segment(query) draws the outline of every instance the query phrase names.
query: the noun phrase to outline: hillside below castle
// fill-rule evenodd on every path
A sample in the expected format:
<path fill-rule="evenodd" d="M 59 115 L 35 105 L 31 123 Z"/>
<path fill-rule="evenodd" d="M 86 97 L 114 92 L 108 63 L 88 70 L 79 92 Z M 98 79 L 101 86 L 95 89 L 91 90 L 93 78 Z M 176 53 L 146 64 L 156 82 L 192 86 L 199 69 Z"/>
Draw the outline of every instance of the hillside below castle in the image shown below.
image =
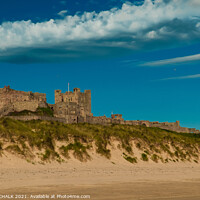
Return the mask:
<path fill-rule="evenodd" d="M 63 93 L 59 90 L 55 90 L 55 104 L 47 104 L 46 94 L 29 92 L 19 91 L 10 88 L 10 86 L 5 86 L 4 88 L 0 88 L 0 117 L 7 117 L 19 120 L 29 121 L 30 120 L 42 120 L 55 121 L 62 122 L 67 124 L 78 123 L 85 123 L 106 125 L 113 124 L 136 125 L 143 125 L 147 127 L 157 127 L 163 129 L 179 132 L 192 133 L 200 133 L 200 131 L 193 128 L 189 128 L 181 127 L 179 121 L 173 122 L 174 123 L 164 122 L 160 123 L 141 120 L 124 120 L 121 114 L 114 114 L 109 118 L 105 116 L 93 116 L 91 109 L 91 90 L 86 90 L 82 93 L 79 88 L 74 88 L 73 92 L 70 91 Z"/>

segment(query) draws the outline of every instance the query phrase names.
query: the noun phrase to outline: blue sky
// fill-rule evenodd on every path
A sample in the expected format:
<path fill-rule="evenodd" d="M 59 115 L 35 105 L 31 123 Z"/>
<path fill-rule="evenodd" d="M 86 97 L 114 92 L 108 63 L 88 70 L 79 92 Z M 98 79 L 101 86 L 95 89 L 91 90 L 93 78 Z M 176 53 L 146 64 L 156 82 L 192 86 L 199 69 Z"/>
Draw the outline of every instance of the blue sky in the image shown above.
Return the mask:
<path fill-rule="evenodd" d="M 70 90 L 74 87 L 80 87 L 82 91 L 86 89 L 92 89 L 92 112 L 96 115 L 105 115 L 110 116 L 111 112 L 123 114 L 125 119 L 159 121 L 173 121 L 180 120 L 182 126 L 200 128 L 200 94 L 199 90 L 200 80 L 200 0 L 148 0 L 144 1 L 102 0 L 41 0 L 30 1 L 20 0 L 8 0 L 1 3 L 0 12 L 0 80 L 1 87 L 8 85 L 17 90 L 34 91 L 47 93 L 48 103 L 54 103 L 54 89 L 67 90 L 67 83 L 70 82 Z"/>

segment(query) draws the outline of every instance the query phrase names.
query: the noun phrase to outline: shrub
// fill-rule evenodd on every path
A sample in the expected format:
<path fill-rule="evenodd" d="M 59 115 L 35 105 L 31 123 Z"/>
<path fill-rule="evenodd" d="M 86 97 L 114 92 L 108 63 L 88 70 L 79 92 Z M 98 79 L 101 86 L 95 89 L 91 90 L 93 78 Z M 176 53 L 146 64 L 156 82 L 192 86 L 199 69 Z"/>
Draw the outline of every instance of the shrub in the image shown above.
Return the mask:
<path fill-rule="evenodd" d="M 0 142 L 0 151 L 4 150 L 3 149 L 3 144 L 4 143 Z"/>
<path fill-rule="evenodd" d="M 141 149 L 141 144 L 139 143 L 137 143 L 136 146 L 138 149 Z"/>
<path fill-rule="evenodd" d="M 168 157 L 166 160 L 165 158 L 165 163 L 168 163 L 169 161 Z"/>
<path fill-rule="evenodd" d="M 141 160 L 146 161 L 148 161 L 148 157 L 147 154 L 143 153 L 141 155 Z"/>
<path fill-rule="evenodd" d="M 135 156 L 134 158 L 129 156 L 128 157 L 124 157 L 128 162 L 133 163 L 137 163 L 137 158 Z"/>
<path fill-rule="evenodd" d="M 123 158 L 129 162 L 132 163 L 137 163 L 137 157 L 133 157 L 126 155 L 128 154 L 123 153 Z"/>
<path fill-rule="evenodd" d="M 159 156 L 155 154 L 154 153 L 151 157 L 151 161 L 152 160 L 157 163 L 158 163 Z"/>

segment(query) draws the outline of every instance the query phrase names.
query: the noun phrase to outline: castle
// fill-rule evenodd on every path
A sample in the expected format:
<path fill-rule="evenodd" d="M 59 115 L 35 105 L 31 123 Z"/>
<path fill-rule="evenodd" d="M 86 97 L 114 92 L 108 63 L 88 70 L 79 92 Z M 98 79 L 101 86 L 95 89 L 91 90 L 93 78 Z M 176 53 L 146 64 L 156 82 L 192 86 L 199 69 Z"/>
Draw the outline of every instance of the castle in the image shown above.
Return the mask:
<path fill-rule="evenodd" d="M 143 125 L 147 127 L 156 127 L 169 130 L 178 132 L 193 133 L 200 133 L 200 131 L 193 128 L 189 128 L 181 127 L 179 121 L 173 123 L 165 122 L 162 123 L 138 120 L 126 121 L 123 119 L 121 114 L 113 114 L 110 118 L 103 116 L 94 117 L 91 111 L 91 90 L 86 90 L 82 93 L 79 88 L 74 88 L 73 92 L 70 91 L 63 93 L 59 90 L 55 90 L 55 104 L 47 104 L 46 94 L 29 92 L 19 91 L 11 89 L 10 86 L 5 86 L 4 88 L 0 88 L 0 117 L 6 117 L 13 118 L 19 120 L 38 120 L 36 119 L 44 120 L 57 121 L 65 123 L 86 123 L 107 125 L 112 124 L 138 125 Z M 43 115 L 38 114 L 37 111 L 39 108 L 46 109 L 52 111 L 53 116 Z M 19 113 L 26 111 L 32 112 L 29 114 L 18 115 Z M 15 113 L 15 115 L 12 114 Z"/>

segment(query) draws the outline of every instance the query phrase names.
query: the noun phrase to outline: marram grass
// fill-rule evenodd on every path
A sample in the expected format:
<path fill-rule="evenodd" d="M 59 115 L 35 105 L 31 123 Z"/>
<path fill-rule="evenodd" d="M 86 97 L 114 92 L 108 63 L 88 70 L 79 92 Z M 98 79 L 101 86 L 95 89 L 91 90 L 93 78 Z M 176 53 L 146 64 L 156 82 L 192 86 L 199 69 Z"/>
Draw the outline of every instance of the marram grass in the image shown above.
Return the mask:
<path fill-rule="evenodd" d="M 124 160 L 133 163 L 137 163 L 139 161 L 147 161 L 151 160 L 156 163 L 160 161 L 165 163 L 168 162 L 186 162 L 184 161 L 198 162 L 200 153 L 200 134 L 177 133 L 172 131 L 165 130 L 157 128 L 148 128 L 143 126 L 121 125 L 111 125 L 107 126 L 87 124 L 65 124 L 57 122 L 42 121 L 38 120 L 34 121 L 28 121 L 24 122 L 7 118 L 0 118 L 0 156 L 6 151 L 17 155 L 29 160 L 34 157 L 34 150 L 42 152 L 37 154 L 43 162 L 53 160 L 61 162 L 65 159 L 69 159 L 71 154 L 77 159 L 81 161 L 86 161 L 91 159 L 89 152 L 92 148 L 96 151 L 96 153 L 109 159 L 112 159 L 112 151 L 111 147 L 113 139 L 120 143 L 119 148 L 125 153 Z M 136 149 L 142 153 L 138 158 L 134 156 L 134 150 Z M 56 145 L 59 141 L 62 144 L 58 149 Z M 161 157 L 164 153 L 166 158 Z"/>

